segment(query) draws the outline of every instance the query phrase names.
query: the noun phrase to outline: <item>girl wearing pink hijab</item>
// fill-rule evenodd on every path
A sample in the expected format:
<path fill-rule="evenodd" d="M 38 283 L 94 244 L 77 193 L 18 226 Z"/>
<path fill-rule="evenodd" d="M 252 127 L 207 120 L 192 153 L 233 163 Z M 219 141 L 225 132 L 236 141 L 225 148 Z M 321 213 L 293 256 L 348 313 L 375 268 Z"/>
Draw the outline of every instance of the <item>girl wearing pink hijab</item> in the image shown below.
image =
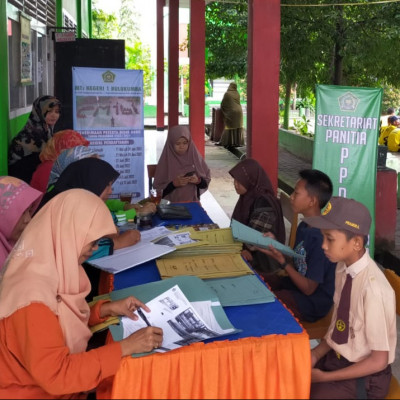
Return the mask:
<path fill-rule="evenodd" d="M 201 194 L 207 190 L 211 178 L 209 169 L 201 155 L 192 140 L 190 132 L 187 126 L 174 126 L 169 130 L 166 142 L 162 153 L 158 162 L 153 184 L 154 188 L 163 190 L 163 198 L 170 200 L 172 202 L 184 202 L 199 201 Z"/>
<path fill-rule="evenodd" d="M 0 271 L 5 261 L 5 260 L 16 242 L 19 238 L 22 232 L 30 221 L 33 214 L 38 206 L 43 194 L 39 191 L 31 187 L 27 183 L 17 178 L 3 175 L 0 179 Z"/>

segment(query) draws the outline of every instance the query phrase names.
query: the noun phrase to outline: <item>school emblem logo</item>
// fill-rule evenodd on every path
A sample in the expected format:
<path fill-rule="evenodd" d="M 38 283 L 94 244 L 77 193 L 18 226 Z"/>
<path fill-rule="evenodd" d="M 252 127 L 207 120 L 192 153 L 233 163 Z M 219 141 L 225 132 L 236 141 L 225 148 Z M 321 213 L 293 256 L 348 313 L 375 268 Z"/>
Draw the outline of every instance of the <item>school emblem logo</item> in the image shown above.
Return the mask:
<path fill-rule="evenodd" d="M 113 83 L 116 75 L 112 72 L 111 71 L 107 71 L 102 74 L 103 81 L 106 83 Z"/>
<path fill-rule="evenodd" d="M 328 202 L 323 212 L 322 211 L 322 215 L 326 215 L 331 211 L 332 207 L 332 206 L 331 202 Z"/>
<path fill-rule="evenodd" d="M 341 111 L 355 111 L 358 105 L 359 101 L 359 99 L 354 95 L 350 92 L 347 92 L 338 98 L 339 104 Z"/>
<path fill-rule="evenodd" d="M 344 321 L 340 319 L 339 318 L 336 322 L 336 328 L 339 332 L 343 332 L 346 328 L 346 325 Z"/>

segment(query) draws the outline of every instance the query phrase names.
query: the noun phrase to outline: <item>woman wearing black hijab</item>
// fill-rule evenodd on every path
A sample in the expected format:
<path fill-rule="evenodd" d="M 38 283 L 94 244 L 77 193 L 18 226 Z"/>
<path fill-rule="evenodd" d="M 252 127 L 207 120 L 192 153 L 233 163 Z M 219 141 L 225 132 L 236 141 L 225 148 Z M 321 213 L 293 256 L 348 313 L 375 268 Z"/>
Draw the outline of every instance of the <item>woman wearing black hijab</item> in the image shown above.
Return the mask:
<path fill-rule="evenodd" d="M 54 185 L 53 189 L 45 194 L 38 208 L 38 210 L 51 199 L 58 194 L 70 189 L 79 188 L 88 190 L 100 197 L 105 202 L 112 192 L 112 185 L 120 174 L 107 162 L 99 158 L 93 157 L 88 157 L 74 162 L 67 166 Z M 100 241 L 98 250 L 96 250 L 88 261 L 98 258 L 113 254 L 113 251 L 136 244 L 140 239 L 140 232 L 135 229 L 131 229 Z M 97 287 L 98 273 L 91 273 L 88 269 L 96 269 L 92 267 L 90 268 L 85 264 L 85 269 L 92 283 L 92 288 Z"/>
<path fill-rule="evenodd" d="M 255 159 L 249 158 L 245 158 L 229 171 L 234 180 L 235 191 L 240 195 L 231 218 L 263 233 L 268 232 L 272 232 L 277 240 L 284 244 L 285 242 L 285 229 L 283 215 L 281 205 L 279 200 L 276 196 L 269 178 L 265 171 Z M 279 269 L 279 267 L 275 260 L 260 251 L 244 246 L 242 253 L 243 257 L 249 261 L 255 269 L 261 272 L 272 272 Z"/>

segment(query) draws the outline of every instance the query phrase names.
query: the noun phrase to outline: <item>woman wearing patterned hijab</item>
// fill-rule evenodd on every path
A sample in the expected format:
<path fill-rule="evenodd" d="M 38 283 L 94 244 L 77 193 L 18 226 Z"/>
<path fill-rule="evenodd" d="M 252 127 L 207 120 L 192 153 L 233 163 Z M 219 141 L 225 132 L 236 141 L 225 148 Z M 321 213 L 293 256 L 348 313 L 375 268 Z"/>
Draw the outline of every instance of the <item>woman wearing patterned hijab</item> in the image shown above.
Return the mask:
<path fill-rule="evenodd" d="M 51 170 L 47 186 L 47 190 L 51 189 L 67 166 L 74 162 L 85 158 L 92 157 L 98 157 L 96 152 L 90 148 L 83 146 L 75 146 L 75 147 L 68 149 L 62 151 L 55 161 Z"/>
<path fill-rule="evenodd" d="M 174 126 L 169 130 L 166 142 L 160 158 L 158 162 L 153 185 L 155 189 L 163 189 L 163 198 L 175 202 L 198 201 L 201 194 L 207 190 L 211 178 L 209 169 L 201 155 L 192 140 L 188 127 L 184 126 Z"/>
<path fill-rule="evenodd" d="M 32 110 L 30 114 L 27 122 L 24 127 L 10 143 L 8 155 L 9 174 L 30 183 L 33 173 L 40 162 L 39 158 L 39 154 L 46 142 L 53 136 L 54 130 L 54 126 L 58 120 L 60 115 L 61 104 L 59 100 L 53 96 L 46 95 L 38 98 L 33 102 Z"/>
<path fill-rule="evenodd" d="M 71 148 L 78 146 L 89 146 L 90 142 L 83 137 L 79 132 L 72 130 L 64 130 L 56 133 L 54 135 L 45 145 L 40 153 L 39 157 L 41 161 L 33 175 L 30 184 L 34 188 L 43 192 L 46 192 L 51 170 L 55 161 L 62 151 Z"/>
<path fill-rule="evenodd" d="M 140 307 L 150 313 L 149 308 L 133 296 L 114 302 L 100 300 L 91 309 L 84 299 L 90 290 L 90 282 L 81 265 L 97 247 L 97 240 L 105 236 L 114 234 L 116 230 L 111 216 L 103 201 L 94 194 L 82 189 L 72 189 L 59 194 L 37 213 L 22 234 L 4 266 L 0 283 L 0 382 L 0 398 L 32 398 L 45 399 L 86 398 L 89 391 L 93 391 L 103 380 L 117 373 L 122 357 L 137 353 L 148 352 L 162 345 L 163 337 L 162 329 L 154 326 L 140 329 L 124 339 L 87 351 L 88 341 L 92 335 L 89 326 L 105 321 L 109 316 L 126 316 L 134 320 L 139 319 L 135 311 Z"/>
<path fill-rule="evenodd" d="M 284 244 L 285 242 L 285 228 L 282 210 L 280 202 L 274 193 L 273 187 L 267 174 L 258 162 L 250 157 L 241 161 L 234 167 L 229 172 L 234 179 L 235 189 L 239 196 L 231 218 L 263 233 L 268 232 L 272 232 L 277 240 Z M 254 251 L 246 246 L 244 247 L 243 255 L 252 265 L 256 270 L 272 272 L 274 269 L 279 268 L 274 260 L 258 250 Z"/>
<path fill-rule="evenodd" d="M 30 221 L 32 216 L 36 209 L 42 197 L 42 193 L 33 188 L 18 178 L 3 175 L 0 179 L 0 271 L 5 261 L 5 260 L 24 229 Z"/>

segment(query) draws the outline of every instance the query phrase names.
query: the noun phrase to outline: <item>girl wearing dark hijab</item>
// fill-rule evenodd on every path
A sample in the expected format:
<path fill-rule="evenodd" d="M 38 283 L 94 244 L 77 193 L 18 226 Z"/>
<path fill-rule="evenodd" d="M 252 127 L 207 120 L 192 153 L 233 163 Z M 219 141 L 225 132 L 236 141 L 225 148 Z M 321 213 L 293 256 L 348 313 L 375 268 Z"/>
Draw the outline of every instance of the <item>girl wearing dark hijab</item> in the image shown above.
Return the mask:
<path fill-rule="evenodd" d="M 269 178 L 263 169 L 257 161 L 251 158 L 247 158 L 240 162 L 228 172 L 234 179 L 235 190 L 240 195 L 231 218 L 263 233 L 268 232 L 272 232 L 277 240 L 284 244 L 285 242 L 285 229 L 283 215 L 281 205 L 279 199 L 275 196 L 273 188 Z M 242 254 L 244 258 L 248 260 L 256 270 L 267 272 L 271 272 L 279 268 L 275 261 L 262 252 L 244 246 Z"/>
<path fill-rule="evenodd" d="M 120 174 L 107 162 L 101 159 L 93 157 L 87 157 L 73 162 L 66 167 L 55 184 L 53 189 L 45 194 L 39 207 L 39 209 L 51 199 L 60 193 L 70 189 L 77 188 L 85 189 L 97 195 L 105 202 L 112 192 L 112 185 Z M 99 247 L 88 260 L 94 259 L 113 254 L 113 251 L 119 249 L 135 245 L 140 239 L 140 232 L 134 228 L 108 237 L 99 242 Z M 85 266 L 86 271 L 93 282 L 93 276 Z M 91 287 L 97 287 L 94 283 Z"/>

